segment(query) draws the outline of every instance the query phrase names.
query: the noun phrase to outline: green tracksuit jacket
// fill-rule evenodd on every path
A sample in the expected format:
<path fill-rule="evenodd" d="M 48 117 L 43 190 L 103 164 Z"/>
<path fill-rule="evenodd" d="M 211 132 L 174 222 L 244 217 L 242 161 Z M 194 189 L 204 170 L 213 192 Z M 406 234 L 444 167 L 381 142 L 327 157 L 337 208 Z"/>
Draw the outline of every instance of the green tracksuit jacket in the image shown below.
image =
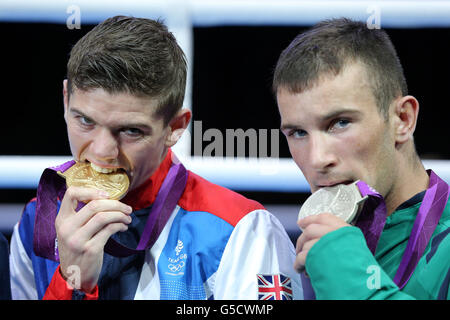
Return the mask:
<path fill-rule="evenodd" d="M 450 277 L 450 216 L 450 199 L 447 203 L 446 207 L 426 249 L 409 281 L 401 291 L 393 281 L 394 277 L 399 266 L 424 194 L 424 192 L 415 196 L 406 202 L 388 217 L 377 247 L 375 258 L 369 250 L 362 232 L 356 227 L 344 227 L 325 235 L 310 249 L 306 261 L 306 270 L 310 278 L 317 299 L 448 299 L 450 295 L 449 287 Z"/>

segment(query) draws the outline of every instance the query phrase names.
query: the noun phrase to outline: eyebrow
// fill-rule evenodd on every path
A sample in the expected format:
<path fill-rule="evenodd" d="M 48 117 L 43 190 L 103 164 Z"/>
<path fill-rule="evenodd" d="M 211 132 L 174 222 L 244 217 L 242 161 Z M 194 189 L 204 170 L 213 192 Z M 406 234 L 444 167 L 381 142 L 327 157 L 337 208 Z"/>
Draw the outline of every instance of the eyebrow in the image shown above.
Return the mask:
<path fill-rule="evenodd" d="M 153 132 L 153 128 L 147 124 L 146 123 L 142 123 L 136 122 L 137 123 L 130 122 L 128 123 L 122 123 L 116 126 L 119 128 L 137 128 L 149 131 L 149 133 L 152 133 Z M 77 109 L 72 107 L 71 109 L 70 107 L 70 112 L 76 114 L 80 116 L 85 117 L 93 121 L 93 122 L 97 122 L 91 117 L 87 115 L 81 111 Z"/>
<path fill-rule="evenodd" d="M 330 120 L 338 117 L 343 114 L 358 115 L 363 113 L 359 110 L 351 108 L 342 108 L 340 109 L 334 110 L 326 114 L 319 116 L 319 121 L 322 122 L 326 122 Z M 280 128 L 281 131 L 291 129 L 299 129 L 300 127 L 299 125 L 295 124 L 285 123 L 287 124 L 282 124 Z"/>
<path fill-rule="evenodd" d="M 341 109 L 336 110 L 329 112 L 331 113 L 326 114 L 323 116 L 321 116 L 321 121 L 327 121 L 340 116 L 343 114 L 358 115 L 363 113 L 359 110 L 351 108 L 343 108 Z"/>

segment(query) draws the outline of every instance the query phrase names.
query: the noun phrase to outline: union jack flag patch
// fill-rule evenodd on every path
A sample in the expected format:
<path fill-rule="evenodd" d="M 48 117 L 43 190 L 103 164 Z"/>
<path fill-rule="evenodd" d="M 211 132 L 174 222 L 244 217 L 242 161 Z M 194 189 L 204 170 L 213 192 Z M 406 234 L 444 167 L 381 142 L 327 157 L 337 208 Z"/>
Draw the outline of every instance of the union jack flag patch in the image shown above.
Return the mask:
<path fill-rule="evenodd" d="M 257 274 L 258 286 L 258 300 L 292 300 L 293 298 L 291 279 L 281 274 L 273 275 L 265 275 Z"/>

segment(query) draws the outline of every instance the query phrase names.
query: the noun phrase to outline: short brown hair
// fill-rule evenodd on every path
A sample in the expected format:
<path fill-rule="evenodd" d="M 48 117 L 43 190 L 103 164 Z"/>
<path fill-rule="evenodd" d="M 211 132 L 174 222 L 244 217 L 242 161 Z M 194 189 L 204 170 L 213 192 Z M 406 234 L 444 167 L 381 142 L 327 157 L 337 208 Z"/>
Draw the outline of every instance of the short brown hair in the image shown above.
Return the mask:
<path fill-rule="evenodd" d="M 154 98 L 158 100 L 158 106 L 154 114 L 158 117 L 164 117 L 165 126 L 182 106 L 185 92 L 187 68 L 185 56 L 173 35 L 162 22 L 148 19 L 122 16 L 115 16 L 104 21 L 95 27 L 76 43 L 71 52 L 67 67 L 68 90 L 69 96 L 74 87 L 81 90 L 87 90 L 101 88 L 110 93 L 118 93 L 125 92 L 138 96 Z"/>
<path fill-rule="evenodd" d="M 346 64 L 359 61 L 367 68 L 367 78 L 371 84 L 373 93 L 380 112 L 387 120 L 389 104 L 400 95 L 407 95 L 407 86 L 402 67 L 394 47 L 387 33 L 380 29 L 369 29 L 365 23 L 354 21 L 344 18 L 322 21 L 306 32 L 297 36 L 281 54 L 275 68 L 272 87 L 275 95 L 280 88 L 286 89 L 293 93 L 299 93 L 314 86 L 323 75 L 330 74 L 337 76 Z"/>

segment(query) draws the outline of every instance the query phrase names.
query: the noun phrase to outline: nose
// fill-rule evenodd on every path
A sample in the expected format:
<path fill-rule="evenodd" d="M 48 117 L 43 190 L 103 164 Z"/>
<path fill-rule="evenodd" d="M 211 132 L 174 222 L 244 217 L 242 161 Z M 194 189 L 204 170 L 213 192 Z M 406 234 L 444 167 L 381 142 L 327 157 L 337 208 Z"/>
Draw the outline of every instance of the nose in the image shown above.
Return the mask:
<path fill-rule="evenodd" d="M 117 139 L 112 132 L 105 128 L 100 128 L 94 138 L 90 146 L 91 148 L 91 154 L 98 160 L 109 162 L 118 158 L 119 154 L 119 144 Z"/>
<path fill-rule="evenodd" d="M 330 137 L 327 137 L 325 133 L 319 133 L 316 135 L 310 135 L 309 148 L 310 164 L 312 168 L 316 171 L 320 172 L 324 172 L 335 166 L 337 163 L 337 158 L 335 153 L 333 149 L 333 144 Z"/>

